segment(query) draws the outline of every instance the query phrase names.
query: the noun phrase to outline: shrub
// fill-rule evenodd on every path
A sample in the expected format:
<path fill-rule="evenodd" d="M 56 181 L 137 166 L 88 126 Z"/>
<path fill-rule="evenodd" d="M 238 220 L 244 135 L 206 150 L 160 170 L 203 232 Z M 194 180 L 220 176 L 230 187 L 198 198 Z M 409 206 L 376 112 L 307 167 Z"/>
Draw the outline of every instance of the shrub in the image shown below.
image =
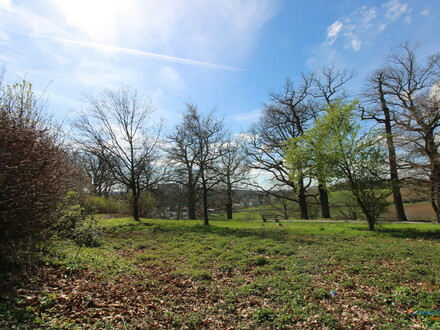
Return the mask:
<path fill-rule="evenodd" d="M 98 196 L 89 196 L 85 199 L 84 206 L 85 204 L 85 209 L 88 213 L 107 214 L 126 214 L 130 212 L 127 203 L 121 200 L 111 198 L 107 198 Z"/>
<path fill-rule="evenodd" d="M 71 237 L 73 234 L 77 226 L 86 219 L 86 213 L 84 208 L 79 203 L 78 194 L 73 191 L 69 191 L 66 195 L 62 202 L 58 205 L 58 217 L 57 215 L 58 224 L 56 225 L 56 229 L 58 236 L 63 237 Z"/>
<path fill-rule="evenodd" d="M 102 245 L 103 241 L 103 232 L 101 227 L 99 227 L 92 216 L 84 221 L 81 225 L 76 228 L 73 235 L 73 239 L 76 244 L 80 246 L 89 247 L 98 247 Z"/>
<path fill-rule="evenodd" d="M 76 170 L 58 138 L 56 133 L 56 129 L 43 120 L 40 112 L 41 108 L 34 97 L 31 84 L 24 81 L 11 86 L 3 86 L 0 78 L 0 263 L 0 268 L 7 263 L 14 262 L 17 254 L 24 251 L 32 252 L 37 244 L 46 241 L 55 231 L 57 206 L 64 197 L 74 181 Z"/>
<path fill-rule="evenodd" d="M 78 246 L 93 247 L 97 247 L 101 246 L 103 233 L 101 227 L 98 226 L 92 212 L 87 212 L 85 208 L 80 203 L 84 201 L 80 198 L 79 198 L 77 193 L 70 191 L 59 206 L 60 213 L 57 228 L 57 233 L 59 237 L 72 239 Z"/>

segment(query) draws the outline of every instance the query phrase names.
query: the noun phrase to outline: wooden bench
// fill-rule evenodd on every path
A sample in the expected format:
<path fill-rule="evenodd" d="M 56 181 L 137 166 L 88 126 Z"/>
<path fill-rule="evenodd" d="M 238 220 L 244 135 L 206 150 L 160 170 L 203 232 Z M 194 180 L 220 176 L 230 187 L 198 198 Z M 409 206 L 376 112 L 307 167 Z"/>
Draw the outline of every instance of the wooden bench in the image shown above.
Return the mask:
<path fill-rule="evenodd" d="M 263 220 L 263 222 L 267 222 L 268 220 L 272 220 L 276 222 L 279 222 L 279 220 L 281 217 L 280 215 L 276 214 L 262 214 L 261 216 Z"/>

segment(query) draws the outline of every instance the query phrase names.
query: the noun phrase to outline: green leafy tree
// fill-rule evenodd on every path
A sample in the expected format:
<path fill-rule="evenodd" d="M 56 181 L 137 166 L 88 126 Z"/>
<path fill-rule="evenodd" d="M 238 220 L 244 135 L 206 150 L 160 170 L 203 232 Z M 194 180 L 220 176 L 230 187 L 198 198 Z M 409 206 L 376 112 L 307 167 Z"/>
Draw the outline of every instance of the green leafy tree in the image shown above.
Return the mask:
<path fill-rule="evenodd" d="M 386 170 L 383 166 L 386 160 L 382 145 L 382 138 L 375 131 L 363 132 L 357 123 L 355 110 L 357 106 L 357 102 L 346 103 L 336 102 L 327 107 L 324 113 L 316 122 L 315 126 L 299 137 L 288 140 L 285 161 L 291 171 L 291 179 L 295 180 L 306 172 L 313 175 L 326 185 L 330 185 L 339 181 L 343 181 L 347 184 L 368 222 L 370 230 L 374 230 L 375 224 L 378 218 L 386 209 L 388 205 L 387 198 L 391 192 L 389 185 L 389 181 L 386 177 Z"/>

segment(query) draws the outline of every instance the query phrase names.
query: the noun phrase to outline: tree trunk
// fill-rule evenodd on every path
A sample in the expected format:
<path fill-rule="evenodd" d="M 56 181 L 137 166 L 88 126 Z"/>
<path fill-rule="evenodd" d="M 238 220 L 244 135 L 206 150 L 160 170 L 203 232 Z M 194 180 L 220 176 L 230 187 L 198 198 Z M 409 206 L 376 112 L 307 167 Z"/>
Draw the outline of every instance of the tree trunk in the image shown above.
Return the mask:
<path fill-rule="evenodd" d="M 180 199 L 178 203 L 177 214 L 177 220 L 180 220 L 181 208 L 181 204 Z"/>
<path fill-rule="evenodd" d="M 364 203 L 357 189 L 355 184 L 351 182 L 352 191 L 357 202 L 365 216 L 367 220 L 370 232 L 375 230 L 375 225 L 376 219 L 372 217 L 372 215 L 369 211 L 367 206 Z"/>
<path fill-rule="evenodd" d="M 375 229 L 375 221 L 371 220 L 372 219 L 367 219 L 368 221 L 369 230 L 372 231 L 376 230 Z"/>
<path fill-rule="evenodd" d="M 430 181 L 430 190 L 431 204 L 436 215 L 436 222 L 440 225 L 440 154 L 439 154 L 436 142 L 435 134 L 433 129 L 426 129 L 425 144 L 425 150 L 429 156 L 430 166 L 430 173 L 429 177 Z"/>
<path fill-rule="evenodd" d="M 407 221 L 407 219 L 404 208 L 403 201 L 400 188 L 400 182 L 398 176 L 396 156 L 394 145 L 391 133 L 391 127 L 389 127 L 390 132 L 386 131 L 387 137 L 387 142 L 389 154 L 390 172 L 390 177 L 392 185 L 393 199 L 395 207 L 397 218 L 400 221 Z"/>
<path fill-rule="evenodd" d="M 204 225 L 209 226 L 208 209 L 208 191 L 206 187 L 206 183 L 204 181 L 203 183 L 203 194 L 202 192 L 203 206 L 204 224 Z"/>
<path fill-rule="evenodd" d="M 287 200 L 285 201 L 281 201 L 282 209 L 285 221 L 286 220 L 288 220 L 289 216 L 289 204 Z"/>
<path fill-rule="evenodd" d="M 397 218 L 400 221 L 407 221 L 407 219 L 404 208 L 403 203 L 400 187 L 400 183 L 398 175 L 397 160 L 394 144 L 392 132 L 391 119 L 390 112 L 386 102 L 385 97 L 382 86 L 382 72 L 379 78 L 378 85 L 378 89 L 381 106 L 384 116 L 384 120 L 386 136 L 388 151 L 390 171 L 390 177 L 392 185 L 393 197 Z"/>
<path fill-rule="evenodd" d="M 306 197 L 306 190 L 304 187 L 303 179 L 300 179 L 299 181 L 298 201 L 300 209 L 301 216 L 301 219 L 305 219 L 305 220 L 309 219 L 308 212 Z"/>
<path fill-rule="evenodd" d="M 136 221 L 140 222 L 139 211 L 139 195 L 135 188 L 134 190 L 132 190 L 133 197 L 132 200 L 132 205 L 133 219 Z"/>
<path fill-rule="evenodd" d="M 196 195 L 195 197 L 196 191 L 193 174 L 191 168 L 189 168 L 188 171 L 187 191 L 188 211 L 188 218 L 194 220 L 196 219 Z"/>
<path fill-rule="evenodd" d="M 227 201 L 226 205 L 227 213 L 227 218 L 228 220 L 232 220 L 233 218 L 233 207 L 232 190 L 230 184 L 228 184 L 227 191 Z"/>
<path fill-rule="evenodd" d="M 191 189 L 188 189 L 188 218 L 194 220 L 196 219 L 196 213 L 195 200 L 194 191 L 191 187 Z"/>
<path fill-rule="evenodd" d="M 435 193 L 431 182 L 431 204 L 434 211 L 436 215 L 436 223 L 439 224 L 440 224 L 440 219 L 438 201 L 435 200 Z"/>
<path fill-rule="evenodd" d="M 431 165 L 430 186 L 431 204 L 436 216 L 436 223 L 440 225 L 440 164 L 433 164 Z"/>
<path fill-rule="evenodd" d="M 396 214 L 398 221 L 407 221 L 407 219 L 404 208 L 403 203 L 403 201 L 400 189 L 400 183 L 398 179 L 395 179 L 391 178 L 392 184 L 393 195 L 393 199 L 396 211 Z"/>
<path fill-rule="evenodd" d="M 208 211 L 208 189 L 206 180 L 205 175 L 205 170 L 202 164 L 201 169 L 201 173 L 200 177 L 202 186 L 202 197 L 203 211 L 204 225 L 209 226 Z"/>
<path fill-rule="evenodd" d="M 203 207 L 204 221 L 204 225 L 205 225 L 209 226 L 208 209 L 208 200 L 207 191 L 204 187 L 203 192 L 203 197 L 202 195 L 203 201 Z"/>
<path fill-rule="evenodd" d="M 320 199 L 321 208 L 322 218 L 326 219 L 330 219 L 331 217 L 330 212 L 329 201 L 328 192 L 327 190 L 322 183 L 319 183 L 318 187 Z"/>

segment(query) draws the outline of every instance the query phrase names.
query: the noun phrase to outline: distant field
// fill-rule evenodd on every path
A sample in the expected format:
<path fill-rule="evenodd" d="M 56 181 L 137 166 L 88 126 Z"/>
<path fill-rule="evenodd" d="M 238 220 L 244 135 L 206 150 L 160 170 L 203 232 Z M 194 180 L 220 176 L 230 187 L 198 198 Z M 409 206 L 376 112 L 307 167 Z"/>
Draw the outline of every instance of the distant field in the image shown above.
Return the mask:
<path fill-rule="evenodd" d="M 431 202 L 420 202 L 416 203 L 405 203 L 404 206 L 405 212 L 408 220 L 431 221 L 435 219 L 435 214 L 430 203 Z M 389 211 L 382 216 L 381 219 L 386 220 L 395 220 L 395 209 L 393 205 L 389 206 Z"/>
<path fill-rule="evenodd" d="M 431 221 L 435 219 L 435 214 L 429 201 L 406 202 L 404 205 L 405 210 L 408 220 L 419 221 Z M 281 205 L 275 203 L 272 205 L 264 205 L 238 210 L 234 213 L 234 220 L 258 220 L 262 219 L 261 215 L 265 213 L 273 214 L 276 213 L 281 214 Z M 330 201 L 332 218 L 336 220 L 342 220 L 341 215 L 338 210 L 338 207 L 345 204 L 344 195 L 347 192 L 341 191 L 335 191 L 330 193 Z M 388 211 L 381 216 L 379 220 L 388 221 L 395 221 L 396 219 L 394 205 L 390 205 Z M 423 195 L 411 194 L 410 189 L 403 189 L 404 199 L 417 200 L 421 198 L 427 198 Z M 318 219 L 320 216 L 320 210 L 318 205 L 311 206 L 309 212 L 312 219 L 315 213 Z M 292 206 L 294 207 L 295 211 L 291 218 L 292 219 L 299 219 L 299 210 L 297 204 L 293 203 Z M 227 214 L 217 214 L 212 216 L 215 219 L 225 219 Z M 392 199 L 390 196 L 390 203 L 392 203 Z"/>
<path fill-rule="evenodd" d="M 141 224 L 128 219 L 99 220 L 104 231 L 103 246 L 93 248 L 79 247 L 68 241 L 59 242 L 38 273 L 10 278 L 11 284 L 0 291 L 0 328 L 107 329 L 277 329 L 344 329 L 404 329 L 413 328 L 440 329 L 440 323 L 430 315 L 421 313 L 410 316 L 407 311 L 431 312 L 440 310 L 440 226 L 431 224 L 394 224 L 378 225 L 378 232 L 368 232 L 366 224 L 332 223 L 284 223 L 280 226 L 276 224 L 251 221 L 212 221 L 212 226 L 203 226 L 200 221 L 143 220 Z"/>

